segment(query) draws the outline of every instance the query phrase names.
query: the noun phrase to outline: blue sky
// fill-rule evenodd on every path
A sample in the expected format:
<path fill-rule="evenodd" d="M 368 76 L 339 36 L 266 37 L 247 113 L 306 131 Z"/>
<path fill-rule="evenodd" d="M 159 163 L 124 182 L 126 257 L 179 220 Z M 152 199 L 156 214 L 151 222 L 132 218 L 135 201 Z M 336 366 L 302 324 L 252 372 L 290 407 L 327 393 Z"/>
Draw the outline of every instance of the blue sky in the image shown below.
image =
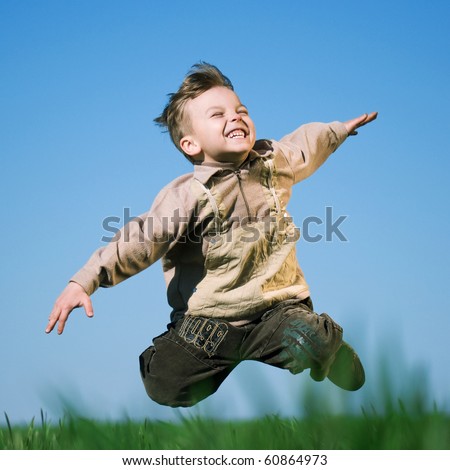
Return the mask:
<path fill-rule="evenodd" d="M 346 337 L 357 348 L 367 369 L 367 385 L 351 397 L 356 404 L 376 401 L 380 385 L 380 363 L 387 362 L 399 393 L 426 385 L 432 400 L 449 409 L 448 334 L 450 330 L 448 176 L 450 37 L 448 30 L 449 3 L 445 1 L 422 2 L 290 1 L 245 1 L 232 5 L 211 1 L 43 1 L 3 0 L 0 4 L 0 192 L 3 201 L 1 293 L 0 366 L 0 411 L 6 411 L 13 421 L 30 420 L 42 408 L 52 417 L 60 416 L 66 400 L 82 412 L 97 417 L 176 418 L 178 413 L 148 401 L 139 378 L 137 356 L 166 325 L 169 312 L 159 263 L 119 286 L 93 294 L 95 319 L 86 319 L 80 309 L 74 312 L 63 336 L 43 334 L 54 301 L 72 274 L 80 268 L 106 235 L 101 222 L 109 216 L 122 217 L 126 207 L 135 216 L 147 210 L 161 187 L 192 168 L 152 122 L 193 63 L 202 60 L 213 63 L 229 76 L 256 123 L 258 137 L 279 138 L 305 122 L 347 120 L 364 112 L 379 111 L 379 119 L 346 142 L 318 172 L 295 189 L 290 210 L 299 226 L 309 216 L 323 217 L 328 206 L 336 217 L 348 216 L 340 227 L 349 241 L 299 242 L 298 256 L 312 291 L 316 310 L 329 312 L 344 327 Z M 292 414 L 299 411 L 301 398 L 306 392 L 326 393 L 330 402 L 343 404 L 349 396 L 326 383 L 313 384 L 306 374 L 295 376 L 256 363 L 241 364 L 217 393 L 189 413 L 209 413 L 229 419 L 268 413 Z"/>

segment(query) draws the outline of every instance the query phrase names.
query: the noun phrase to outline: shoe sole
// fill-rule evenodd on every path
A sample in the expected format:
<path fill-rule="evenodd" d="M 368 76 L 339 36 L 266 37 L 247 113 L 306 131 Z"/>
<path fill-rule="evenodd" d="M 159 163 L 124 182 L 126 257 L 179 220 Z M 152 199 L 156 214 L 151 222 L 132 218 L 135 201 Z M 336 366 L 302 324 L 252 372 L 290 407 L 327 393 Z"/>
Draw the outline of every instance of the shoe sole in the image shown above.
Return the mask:
<path fill-rule="evenodd" d="M 363 366 L 357 354 L 350 345 L 343 341 L 339 349 L 336 354 L 335 359 L 331 365 L 327 376 L 329 380 L 337 386 L 348 391 L 355 391 L 361 388 L 365 382 L 365 374 Z"/>

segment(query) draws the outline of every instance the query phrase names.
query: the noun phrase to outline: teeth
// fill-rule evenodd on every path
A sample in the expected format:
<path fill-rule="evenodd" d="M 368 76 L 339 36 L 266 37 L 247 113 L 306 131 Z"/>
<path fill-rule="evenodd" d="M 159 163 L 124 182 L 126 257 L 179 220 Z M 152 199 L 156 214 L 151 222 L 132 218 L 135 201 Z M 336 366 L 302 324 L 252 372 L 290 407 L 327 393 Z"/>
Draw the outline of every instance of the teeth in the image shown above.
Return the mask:
<path fill-rule="evenodd" d="M 241 130 L 237 130 L 230 132 L 227 137 L 229 138 L 244 137 L 245 137 L 245 133 Z"/>

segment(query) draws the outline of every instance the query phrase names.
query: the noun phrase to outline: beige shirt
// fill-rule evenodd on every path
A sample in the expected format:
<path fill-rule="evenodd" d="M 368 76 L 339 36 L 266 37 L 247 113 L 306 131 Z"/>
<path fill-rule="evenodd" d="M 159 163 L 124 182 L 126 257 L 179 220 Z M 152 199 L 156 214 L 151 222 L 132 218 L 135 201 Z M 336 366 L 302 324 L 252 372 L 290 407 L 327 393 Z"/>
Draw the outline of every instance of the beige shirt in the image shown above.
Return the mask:
<path fill-rule="evenodd" d="M 168 301 L 172 308 L 172 320 L 188 312 L 193 315 L 222 318 L 235 322 L 249 321 L 277 302 L 294 297 L 305 298 L 309 296 L 309 289 L 295 256 L 295 244 L 298 238 L 298 231 L 286 211 L 292 186 L 311 175 L 347 137 L 346 127 L 338 121 L 329 124 L 313 123 L 302 126 L 279 141 L 259 140 L 242 165 L 237 169 L 231 164 L 222 163 L 194 165 L 194 172 L 181 176 L 161 190 L 149 211 L 130 222 L 117 233 L 113 241 L 97 250 L 82 269 L 70 279 L 81 285 L 90 296 L 99 287 L 113 286 L 141 271 L 161 258 L 167 287 Z"/>

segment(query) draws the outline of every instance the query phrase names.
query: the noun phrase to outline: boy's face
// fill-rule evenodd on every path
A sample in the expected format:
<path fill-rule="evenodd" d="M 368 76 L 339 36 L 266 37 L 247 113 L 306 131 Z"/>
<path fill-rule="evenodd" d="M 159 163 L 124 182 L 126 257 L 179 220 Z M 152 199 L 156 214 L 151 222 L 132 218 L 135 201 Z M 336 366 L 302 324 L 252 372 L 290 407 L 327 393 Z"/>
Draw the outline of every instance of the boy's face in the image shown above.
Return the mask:
<path fill-rule="evenodd" d="M 188 134 L 181 139 L 180 145 L 184 152 L 198 161 L 211 162 L 226 162 L 240 164 L 246 159 L 255 142 L 256 137 L 254 124 L 248 114 L 247 108 L 241 103 L 237 95 L 231 90 L 225 87 L 214 87 L 186 103 L 185 111 L 188 127 Z"/>

